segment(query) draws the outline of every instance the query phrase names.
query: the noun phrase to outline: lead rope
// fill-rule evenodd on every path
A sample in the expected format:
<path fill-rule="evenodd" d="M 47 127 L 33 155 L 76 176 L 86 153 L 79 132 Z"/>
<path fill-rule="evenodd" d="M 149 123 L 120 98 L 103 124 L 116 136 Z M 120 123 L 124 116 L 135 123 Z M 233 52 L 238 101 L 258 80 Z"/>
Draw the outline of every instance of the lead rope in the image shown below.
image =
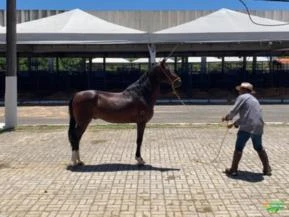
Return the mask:
<path fill-rule="evenodd" d="M 210 160 L 207 162 L 206 162 L 199 160 L 194 160 L 197 162 L 204 164 L 210 164 L 218 161 L 216 160 L 219 159 L 220 154 L 226 138 L 229 131 L 228 124 L 229 126 L 229 122 L 227 120 L 226 125 L 226 130 L 223 137 L 218 150 L 216 157 L 211 160 Z M 177 98 L 181 103 L 182 105 L 186 106 L 186 105 L 183 100 L 182 100 L 175 87 L 174 88 L 174 83 L 177 79 L 173 81 L 172 80 L 162 68 L 161 66 L 162 71 L 168 79 L 169 80 L 171 84 L 172 92 Z M 169 55 L 165 58 L 165 60 L 169 58 L 172 55 L 179 45 L 178 43 L 173 49 Z"/>
<path fill-rule="evenodd" d="M 218 149 L 217 155 L 211 160 L 210 160 L 207 162 L 202 161 L 198 159 L 199 160 L 195 160 L 196 162 L 204 164 L 208 164 L 213 163 L 218 161 L 216 160 L 218 160 L 226 138 L 229 131 L 228 124 L 229 126 L 229 122 L 227 120 L 226 125 L 226 130 L 222 139 L 220 145 Z M 171 85 L 173 93 L 178 99 L 181 103 L 182 105 L 186 106 L 186 105 L 176 90 L 176 89 L 173 85 L 173 84 Z"/>

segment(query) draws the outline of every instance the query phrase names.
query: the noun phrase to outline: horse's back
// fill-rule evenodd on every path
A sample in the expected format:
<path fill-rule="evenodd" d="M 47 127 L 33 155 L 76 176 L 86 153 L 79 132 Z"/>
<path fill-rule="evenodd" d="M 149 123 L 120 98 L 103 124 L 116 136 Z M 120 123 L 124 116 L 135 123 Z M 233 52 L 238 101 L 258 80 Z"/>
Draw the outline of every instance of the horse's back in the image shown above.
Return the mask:
<path fill-rule="evenodd" d="M 115 123 L 126 123 L 147 122 L 152 118 L 153 114 L 153 106 L 148 104 L 142 96 L 137 97 L 133 94 L 127 91 L 119 92 L 112 92 L 93 90 L 87 90 L 76 93 L 73 99 L 74 110 L 74 114 L 78 119 L 78 123 L 82 120 L 87 121 L 93 119 L 101 119 L 108 122 Z"/>
<path fill-rule="evenodd" d="M 97 101 L 94 112 L 94 118 L 99 118 L 108 122 L 117 123 L 122 123 L 135 122 L 138 111 L 139 104 L 139 100 L 134 98 L 130 95 L 128 95 L 123 92 L 116 92 L 118 93 L 110 92 L 99 92 L 97 96 Z"/>
<path fill-rule="evenodd" d="M 135 113 L 133 107 L 134 107 L 131 103 L 130 97 L 126 96 L 121 92 L 110 92 L 94 90 L 87 90 L 78 92 L 74 95 L 72 103 L 73 105 L 73 113 L 76 118 L 77 122 L 81 122 L 83 120 L 91 120 L 92 118 L 96 119 L 99 118 L 109 122 L 126 122 L 122 119 L 124 119 L 127 113 Z"/>

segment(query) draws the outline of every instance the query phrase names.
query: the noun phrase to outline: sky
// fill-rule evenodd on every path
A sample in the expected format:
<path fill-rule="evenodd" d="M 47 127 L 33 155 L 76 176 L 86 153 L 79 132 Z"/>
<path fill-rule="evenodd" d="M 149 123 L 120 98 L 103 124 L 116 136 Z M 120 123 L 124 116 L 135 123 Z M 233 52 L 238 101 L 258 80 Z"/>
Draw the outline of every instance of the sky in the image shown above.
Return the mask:
<path fill-rule="evenodd" d="M 245 9 L 239 0 L 16 0 L 17 9 L 28 10 L 38 9 L 57 10 L 68 10 L 78 8 L 84 10 L 216 10 L 222 8 L 226 8 L 236 10 L 241 10 Z M 249 9 L 256 10 L 267 10 L 279 9 L 289 10 L 289 2 L 285 2 L 257 0 L 243 0 L 247 5 Z M 0 0 L 0 9 L 6 9 L 6 0 Z"/>

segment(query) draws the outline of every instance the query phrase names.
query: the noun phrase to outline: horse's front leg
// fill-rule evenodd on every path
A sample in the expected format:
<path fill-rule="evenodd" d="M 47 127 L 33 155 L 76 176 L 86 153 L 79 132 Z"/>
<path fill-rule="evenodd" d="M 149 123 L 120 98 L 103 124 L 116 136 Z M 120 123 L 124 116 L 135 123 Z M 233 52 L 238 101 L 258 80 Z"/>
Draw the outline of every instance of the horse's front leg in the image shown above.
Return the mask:
<path fill-rule="evenodd" d="M 137 141 L 136 139 L 137 146 L 135 158 L 136 159 L 138 164 L 141 165 L 145 164 L 145 162 L 141 156 L 141 147 L 143 139 L 143 136 L 146 125 L 146 123 L 137 123 Z"/>

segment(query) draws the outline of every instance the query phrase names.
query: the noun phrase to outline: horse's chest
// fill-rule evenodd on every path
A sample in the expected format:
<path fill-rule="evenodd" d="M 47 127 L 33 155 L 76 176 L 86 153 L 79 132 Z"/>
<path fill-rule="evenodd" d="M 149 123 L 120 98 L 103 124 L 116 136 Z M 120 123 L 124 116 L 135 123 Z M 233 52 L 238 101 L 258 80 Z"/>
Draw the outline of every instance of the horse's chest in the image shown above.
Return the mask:
<path fill-rule="evenodd" d="M 153 110 L 151 109 L 146 110 L 144 109 L 140 109 L 138 112 L 138 118 L 137 116 L 138 122 L 148 122 L 153 116 Z"/>

